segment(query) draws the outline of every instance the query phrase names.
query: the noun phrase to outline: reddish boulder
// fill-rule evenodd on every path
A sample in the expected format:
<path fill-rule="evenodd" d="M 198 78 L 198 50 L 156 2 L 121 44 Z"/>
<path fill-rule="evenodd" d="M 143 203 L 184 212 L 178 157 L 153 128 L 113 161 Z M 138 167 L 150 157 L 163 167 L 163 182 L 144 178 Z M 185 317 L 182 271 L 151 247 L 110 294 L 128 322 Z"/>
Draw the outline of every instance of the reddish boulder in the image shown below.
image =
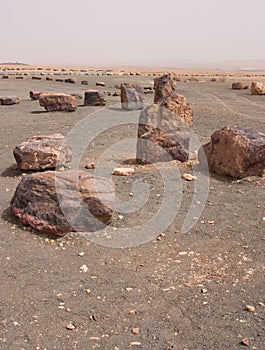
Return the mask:
<path fill-rule="evenodd" d="M 254 95 L 265 95 L 265 84 L 260 82 L 252 82 L 251 87 L 251 94 Z"/>
<path fill-rule="evenodd" d="M 159 103 L 154 104 L 144 109 L 140 115 L 138 129 L 137 156 L 136 156 L 138 163 L 143 163 L 164 162 L 173 160 L 177 160 L 184 162 L 188 160 L 189 152 L 190 128 L 192 125 L 193 113 L 184 96 L 175 94 L 171 96 L 166 97 Z"/>
<path fill-rule="evenodd" d="M 123 83 L 125 84 L 121 84 L 121 104 L 123 109 L 130 110 L 140 110 L 144 108 L 144 95 L 140 86 L 136 84 L 128 83 Z"/>
<path fill-rule="evenodd" d="M 65 164 L 71 161 L 72 155 L 70 146 L 66 145 L 64 136 L 61 134 L 54 134 L 52 135 L 40 135 L 31 137 L 27 139 L 27 140 L 16 146 L 13 152 L 15 158 L 19 169 L 24 170 L 35 170 L 52 169 Z"/>
<path fill-rule="evenodd" d="M 233 82 L 232 85 L 232 89 L 237 90 L 241 90 L 248 89 L 248 85 L 241 82 Z"/>
<path fill-rule="evenodd" d="M 18 97 L 16 96 L 1 96 L 0 99 L 0 104 L 3 105 L 14 105 L 19 103 L 20 101 Z"/>
<path fill-rule="evenodd" d="M 70 112 L 75 111 L 77 107 L 76 98 L 73 96 L 69 94 L 57 93 L 46 93 L 40 95 L 39 102 L 40 106 L 43 106 L 46 110 L 50 112 L 53 111 L 59 111 Z"/>
<path fill-rule="evenodd" d="M 161 77 L 155 78 L 154 83 L 154 88 L 155 92 L 154 99 L 154 103 L 156 103 L 158 102 L 165 97 L 174 93 L 175 89 L 175 83 L 170 74 L 168 74 Z"/>
<path fill-rule="evenodd" d="M 226 127 L 213 133 L 211 137 L 211 141 L 207 144 L 201 147 L 198 154 L 200 163 L 204 166 L 207 158 L 209 170 L 218 174 L 231 176 L 237 178 L 242 178 L 248 176 L 261 176 L 264 174 L 265 166 L 265 134 L 260 133 L 250 129 L 242 129 L 238 127 Z"/>
<path fill-rule="evenodd" d="M 85 171 L 79 171 L 57 172 L 47 171 L 28 175 L 23 178 L 17 187 L 10 204 L 10 208 L 14 215 L 25 225 L 29 225 L 35 229 L 44 233 L 62 236 L 71 231 L 90 232 L 96 231 L 102 228 L 111 221 L 113 214 L 115 202 L 114 188 L 113 181 L 101 178 L 97 178 Z"/>
<path fill-rule="evenodd" d="M 30 90 L 29 95 L 32 100 L 38 100 L 40 96 L 43 92 L 37 91 L 31 91 Z"/>
<path fill-rule="evenodd" d="M 106 103 L 106 97 L 104 92 L 97 90 L 87 90 L 86 92 L 85 90 L 84 101 L 84 105 L 87 106 L 104 106 Z"/>

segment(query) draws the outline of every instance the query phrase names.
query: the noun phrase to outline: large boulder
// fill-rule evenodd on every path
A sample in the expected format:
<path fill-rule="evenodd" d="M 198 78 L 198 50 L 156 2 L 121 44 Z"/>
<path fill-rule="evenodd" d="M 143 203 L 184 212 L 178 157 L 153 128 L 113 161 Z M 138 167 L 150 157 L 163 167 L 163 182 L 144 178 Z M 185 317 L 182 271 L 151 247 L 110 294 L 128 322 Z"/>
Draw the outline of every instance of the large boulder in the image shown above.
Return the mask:
<path fill-rule="evenodd" d="M 42 135 L 34 136 L 29 138 L 25 141 L 16 146 L 13 152 L 15 158 L 17 163 L 20 170 L 36 170 L 51 169 L 62 166 L 71 161 L 72 155 L 70 146 L 66 145 L 64 136 L 61 134 L 54 134 L 52 135 Z"/>
<path fill-rule="evenodd" d="M 84 105 L 87 106 L 102 106 L 106 105 L 106 96 L 104 92 L 103 91 L 95 90 L 86 90 L 84 96 Z"/>
<path fill-rule="evenodd" d="M 175 81 L 172 79 L 170 74 L 168 74 L 154 79 L 154 88 L 155 92 L 154 99 L 154 103 L 156 103 L 158 102 L 165 97 L 166 97 L 174 93 L 175 89 Z"/>
<path fill-rule="evenodd" d="M 242 129 L 238 127 L 227 127 L 214 132 L 211 137 L 211 141 L 205 145 L 201 147 L 198 154 L 200 163 L 203 165 L 207 166 L 206 161 L 207 159 L 209 170 L 218 174 L 231 176 L 237 178 L 241 178 L 255 175 L 260 176 L 264 174 L 265 166 L 265 134 L 260 133 L 250 129 Z"/>
<path fill-rule="evenodd" d="M 125 83 L 121 84 L 121 105 L 123 109 L 130 110 L 140 110 L 144 108 L 144 95 L 142 90 L 140 86 L 136 84 L 130 83 Z"/>
<path fill-rule="evenodd" d="M 3 105 L 14 105 L 19 103 L 20 101 L 18 97 L 16 96 L 0 96 L 0 104 Z"/>
<path fill-rule="evenodd" d="M 253 81 L 251 85 L 251 94 L 254 95 L 265 95 L 265 84 L 260 82 Z"/>
<path fill-rule="evenodd" d="M 232 89 L 235 90 L 241 90 L 248 89 L 248 85 L 241 82 L 233 82 L 232 85 Z"/>
<path fill-rule="evenodd" d="M 142 111 L 140 115 L 138 129 L 137 154 L 136 158 L 138 163 L 143 163 L 164 162 L 173 160 L 177 160 L 184 162 L 188 160 L 189 154 L 190 129 L 192 125 L 193 116 L 193 112 L 184 96 L 175 94 L 175 95 L 165 97 L 160 103 L 153 104 Z"/>
<path fill-rule="evenodd" d="M 98 230 L 111 221 L 113 214 L 115 202 L 114 188 L 113 181 L 101 178 L 97 178 L 85 171 L 78 171 L 58 172 L 46 171 L 48 172 L 37 173 L 25 176 L 18 185 L 10 204 L 10 208 L 14 215 L 25 225 L 29 225 L 35 229 L 44 233 L 62 236 L 71 231 L 90 232 Z"/>
<path fill-rule="evenodd" d="M 46 93 L 40 95 L 39 102 L 40 106 L 43 106 L 46 110 L 47 111 L 51 112 L 52 111 L 58 111 L 71 112 L 76 110 L 77 106 L 76 98 L 73 96 L 69 94 L 57 93 Z"/>

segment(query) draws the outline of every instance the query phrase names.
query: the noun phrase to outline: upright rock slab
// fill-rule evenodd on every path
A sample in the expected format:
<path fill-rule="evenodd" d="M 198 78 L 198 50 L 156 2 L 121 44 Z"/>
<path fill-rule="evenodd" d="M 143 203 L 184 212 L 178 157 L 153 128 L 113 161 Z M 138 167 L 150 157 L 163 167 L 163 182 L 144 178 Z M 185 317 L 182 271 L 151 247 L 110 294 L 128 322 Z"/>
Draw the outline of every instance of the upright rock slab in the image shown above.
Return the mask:
<path fill-rule="evenodd" d="M 260 82 L 257 82 L 253 81 L 251 85 L 251 94 L 254 95 L 265 95 L 265 84 Z"/>
<path fill-rule="evenodd" d="M 121 105 L 123 109 L 128 110 L 140 110 L 144 108 L 144 95 L 142 90 L 140 86 L 136 84 L 128 83 L 125 83 L 121 84 Z"/>
<path fill-rule="evenodd" d="M 137 154 L 136 158 L 138 163 L 143 163 L 165 162 L 173 160 L 177 160 L 184 162 L 188 160 L 189 154 L 190 129 L 193 121 L 193 113 L 185 97 L 181 95 L 175 94 L 164 98 L 160 103 L 154 104 L 144 109 L 140 115 L 138 129 Z"/>
<path fill-rule="evenodd" d="M 58 111 L 71 112 L 75 111 L 77 107 L 76 98 L 73 96 L 69 94 L 57 93 L 44 93 L 46 94 L 41 94 L 39 98 L 39 104 L 46 109 L 46 111 L 52 112 L 53 111 Z"/>
<path fill-rule="evenodd" d="M 209 170 L 218 174 L 231 176 L 237 178 L 242 178 L 248 176 L 263 176 L 265 169 L 265 134 L 260 133 L 250 129 L 242 129 L 238 127 L 226 127 L 213 133 L 211 137 L 211 141 L 207 144 L 201 147 L 198 154 L 200 163 L 206 167 L 204 153 L 208 162 Z"/>
<path fill-rule="evenodd" d="M 62 236 L 71 231 L 90 232 L 96 231 L 102 228 L 111 221 L 113 214 L 115 202 L 114 185 L 112 181 L 101 178 L 94 178 L 94 176 L 84 171 L 54 172 L 49 171 L 41 173 L 37 173 L 25 176 L 18 185 L 10 204 L 10 208 L 14 215 L 25 225 L 29 225 L 35 229 L 44 233 Z"/>
<path fill-rule="evenodd" d="M 168 95 L 174 94 L 175 90 L 175 83 L 170 74 L 168 74 L 161 77 L 155 78 L 154 83 L 154 88 L 155 92 L 154 99 L 154 103 L 158 103 L 159 101 L 165 97 L 170 96 Z"/>
<path fill-rule="evenodd" d="M 85 90 L 84 101 L 84 105 L 87 106 L 102 106 L 106 105 L 106 96 L 104 92 L 103 91 L 95 90 L 87 90 L 86 92 Z"/>
<path fill-rule="evenodd" d="M 65 137 L 61 134 L 55 134 L 51 135 L 40 135 L 29 138 L 27 140 L 16 146 L 13 152 L 15 158 L 19 169 L 22 170 L 34 170 L 53 169 L 62 166 L 71 161 L 72 155 L 71 148 L 64 143 Z"/>

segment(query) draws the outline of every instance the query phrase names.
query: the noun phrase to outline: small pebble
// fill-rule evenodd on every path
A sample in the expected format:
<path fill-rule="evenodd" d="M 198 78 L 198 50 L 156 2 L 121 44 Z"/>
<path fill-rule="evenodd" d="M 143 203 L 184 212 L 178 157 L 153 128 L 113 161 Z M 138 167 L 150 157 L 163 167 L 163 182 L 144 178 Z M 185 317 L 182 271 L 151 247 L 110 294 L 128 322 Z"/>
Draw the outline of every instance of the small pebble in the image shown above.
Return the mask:
<path fill-rule="evenodd" d="M 247 305 L 246 308 L 247 311 L 251 312 L 255 312 L 255 307 L 250 305 Z"/>
<path fill-rule="evenodd" d="M 139 335 L 139 328 L 137 327 L 133 327 L 131 331 L 132 331 L 132 333 L 137 335 L 138 333 Z"/>
<path fill-rule="evenodd" d="M 78 252 L 78 256 L 82 257 L 86 254 L 84 252 L 80 252 L 79 254 Z"/>
<path fill-rule="evenodd" d="M 76 327 L 70 322 L 66 327 L 66 329 L 70 330 L 74 330 Z"/>

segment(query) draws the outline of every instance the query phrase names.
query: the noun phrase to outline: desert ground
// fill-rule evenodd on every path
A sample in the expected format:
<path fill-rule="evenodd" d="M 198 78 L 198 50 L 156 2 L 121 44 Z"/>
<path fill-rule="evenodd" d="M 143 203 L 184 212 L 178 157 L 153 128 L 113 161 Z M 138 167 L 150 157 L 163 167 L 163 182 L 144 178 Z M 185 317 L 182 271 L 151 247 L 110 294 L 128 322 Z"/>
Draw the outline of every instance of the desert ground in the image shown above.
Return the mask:
<path fill-rule="evenodd" d="M 141 72 L 137 75 L 88 73 L 68 69 L 56 71 L 56 76 L 42 67 L 35 71 L 18 71 L 9 71 L 9 79 L 0 79 L 0 96 L 19 95 L 20 104 L 12 106 L 0 106 L 1 129 L 0 134 L 1 156 L 0 173 L 1 205 L 0 234 L 1 283 L 0 296 L 0 350 L 92 350 L 127 350 L 131 349 L 158 350 L 223 350 L 242 349 L 263 350 L 265 342 L 265 218 L 265 179 L 258 177 L 235 179 L 213 174 L 209 177 L 209 192 L 201 215 L 187 233 L 181 230 L 195 191 L 195 184 L 176 176 L 176 181 L 182 188 L 181 204 L 171 224 L 158 235 L 143 244 L 122 248 L 115 248 L 86 239 L 78 233 L 71 233 L 61 238 L 43 235 L 19 223 L 9 211 L 9 203 L 23 175 L 16 167 L 12 151 L 16 145 L 32 135 L 60 133 L 67 135 L 85 118 L 96 124 L 101 110 L 111 117 L 120 112 L 120 96 L 108 96 L 106 107 L 84 107 L 80 98 L 77 111 L 71 113 L 47 112 L 35 101 L 30 100 L 29 91 L 81 93 L 90 88 L 114 92 L 116 83 L 134 82 L 143 87 L 153 85 L 154 73 Z M 236 91 L 231 89 L 232 81 L 241 81 L 250 85 L 252 80 L 265 81 L 263 73 L 226 73 L 180 72 L 175 90 L 186 96 L 194 112 L 194 132 L 202 144 L 207 143 L 215 130 L 235 125 L 265 133 L 265 96 L 251 96 L 249 90 Z M 144 181 L 150 185 L 150 195 L 143 207 L 132 213 L 116 213 L 111 226 L 113 230 L 143 224 L 159 210 L 164 190 L 160 170 L 167 167 L 178 169 L 180 174 L 196 172 L 196 160 L 183 164 L 175 162 L 150 166 L 139 166 L 134 163 L 135 152 L 126 153 L 121 149 L 121 158 L 128 157 L 130 166 L 135 167 L 135 173 L 127 177 L 113 177 L 117 197 L 129 202 L 134 191 L 134 182 Z M 127 123 L 103 131 L 88 145 L 80 160 L 79 167 L 92 173 L 97 170 L 85 169 L 86 164 L 97 161 L 106 150 L 123 139 L 137 138 L 137 123 Z M 55 78 L 65 78 L 69 76 L 77 78 L 77 84 L 56 83 Z M 144 96 L 146 105 L 152 103 L 153 95 L 149 94 Z M 106 87 L 96 87 L 96 81 L 105 81 Z M 46 74 L 52 75 L 53 81 L 45 81 Z M 40 76 L 42 80 L 32 80 L 31 75 Z M 88 86 L 81 85 L 81 80 L 88 80 Z M 15 78 L 24 75 L 24 80 Z"/>

